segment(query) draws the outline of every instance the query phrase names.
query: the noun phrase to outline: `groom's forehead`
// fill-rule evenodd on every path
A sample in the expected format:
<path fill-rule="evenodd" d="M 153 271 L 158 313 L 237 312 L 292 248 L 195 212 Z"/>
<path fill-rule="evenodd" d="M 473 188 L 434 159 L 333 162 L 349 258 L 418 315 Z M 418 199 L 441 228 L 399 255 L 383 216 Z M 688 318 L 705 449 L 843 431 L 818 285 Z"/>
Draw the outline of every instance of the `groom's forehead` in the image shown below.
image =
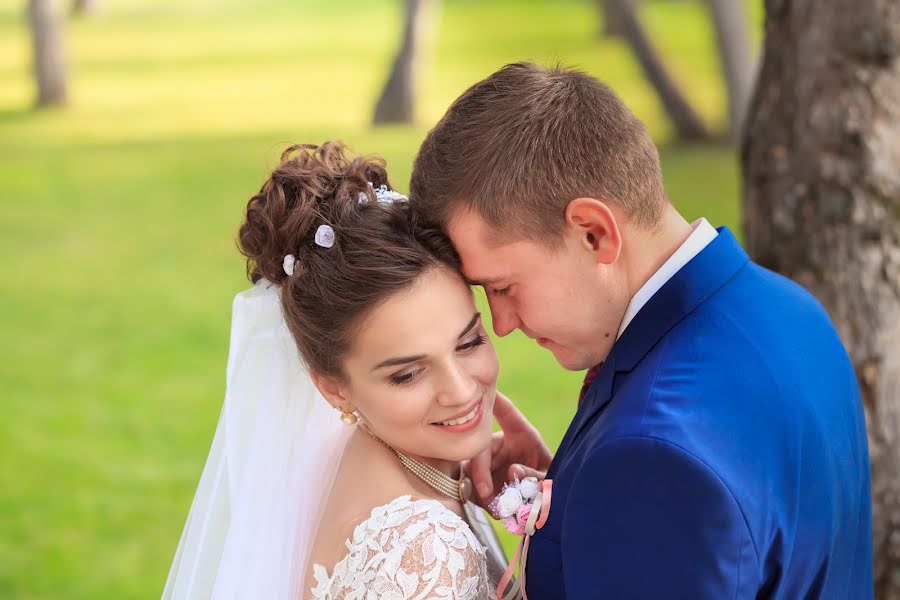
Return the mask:
<path fill-rule="evenodd" d="M 496 250 L 510 241 L 502 229 L 488 224 L 478 212 L 470 208 L 457 209 L 447 222 L 447 231 L 458 251 L 462 247 L 473 247 L 481 249 Z"/>
<path fill-rule="evenodd" d="M 463 251 L 459 251 L 463 276 L 470 285 L 492 286 L 506 283 L 508 279 L 522 268 L 523 257 L 516 244 L 491 249 L 484 247 L 478 249 L 468 248 Z"/>
<path fill-rule="evenodd" d="M 522 262 L 536 256 L 532 244 L 524 239 L 517 239 L 501 227 L 495 227 L 485 222 L 481 216 L 471 209 L 457 211 L 447 222 L 447 231 L 460 258 L 463 275 L 471 285 L 489 285 L 502 283 L 522 268 Z"/>

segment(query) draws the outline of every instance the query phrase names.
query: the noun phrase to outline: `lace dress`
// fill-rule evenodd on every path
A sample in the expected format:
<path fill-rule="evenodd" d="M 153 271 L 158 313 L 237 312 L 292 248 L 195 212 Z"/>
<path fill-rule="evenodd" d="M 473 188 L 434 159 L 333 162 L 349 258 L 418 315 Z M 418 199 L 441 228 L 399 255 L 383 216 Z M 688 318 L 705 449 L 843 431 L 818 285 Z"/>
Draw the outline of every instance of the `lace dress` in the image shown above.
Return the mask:
<path fill-rule="evenodd" d="M 437 599 L 480 600 L 492 597 L 495 563 L 490 577 L 486 549 L 466 522 L 439 502 L 431 499 L 412 500 L 407 494 L 372 510 L 371 515 L 355 528 L 352 538 L 346 541 L 348 552 L 335 566 L 331 576 L 321 564 L 312 566 L 316 583 L 311 596 L 317 600 L 416 600 Z"/>

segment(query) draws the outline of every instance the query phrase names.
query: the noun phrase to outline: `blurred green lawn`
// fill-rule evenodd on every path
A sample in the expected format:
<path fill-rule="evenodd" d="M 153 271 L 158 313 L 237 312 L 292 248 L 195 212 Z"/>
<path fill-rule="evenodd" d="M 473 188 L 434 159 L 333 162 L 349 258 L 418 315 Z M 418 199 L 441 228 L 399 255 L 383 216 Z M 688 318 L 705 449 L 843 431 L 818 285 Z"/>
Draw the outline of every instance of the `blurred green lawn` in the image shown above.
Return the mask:
<path fill-rule="evenodd" d="M 24 1 L 0 0 L 0 337 L 0 598 L 155 598 L 160 594 L 221 407 L 232 295 L 248 285 L 233 241 L 243 207 L 287 143 L 341 138 L 360 151 L 384 154 L 397 187 L 406 189 L 412 158 L 424 134 L 462 89 L 506 63 L 524 59 L 578 66 L 609 82 L 648 125 L 660 144 L 669 195 L 686 216 L 737 227 L 738 189 L 734 150 L 728 146 L 686 147 L 668 145 L 670 129 L 626 48 L 620 42 L 600 39 L 592 1 L 448 0 L 440 11 L 423 67 L 417 126 L 370 129 L 368 119 L 398 41 L 399 3 L 388 0 L 314 2 L 211 0 L 100 0 L 100 16 L 66 22 L 65 37 L 71 69 L 71 106 L 61 111 L 33 111 L 29 41 L 22 17 Z M 674 71 L 710 123 L 721 126 L 725 110 L 711 34 L 702 3 L 648 2 L 642 13 Z M 501 385 L 556 446 L 573 412 L 581 374 L 562 372 L 546 352 L 516 335 L 497 341 L 502 362 Z M 753 21 L 759 23 L 761 10 L 754 2 Z"/>

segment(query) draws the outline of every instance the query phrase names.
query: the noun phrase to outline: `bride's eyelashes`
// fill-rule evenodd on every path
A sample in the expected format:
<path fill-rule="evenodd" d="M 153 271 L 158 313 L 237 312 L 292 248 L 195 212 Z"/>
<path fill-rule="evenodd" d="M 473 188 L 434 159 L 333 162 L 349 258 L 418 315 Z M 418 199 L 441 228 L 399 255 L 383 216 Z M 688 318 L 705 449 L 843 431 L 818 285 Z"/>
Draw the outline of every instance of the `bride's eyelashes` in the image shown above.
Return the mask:
<path fill-rule="evenodd" d="M 478 346 L 483 345 L 486 341 L 486 336 L 479 334 L 476 338 L 457 347 L 457 351 L 462 351 L 469 350 Z"/>
<path fill-rule="evenodd" d="M 420 368 L 415 370 L 398 373 L 389 376 L 389 383 L 393 385 L 405 385 L 414 381 L 425 370 Z M 487 339 L 485 335 L 480 334 L 471 340 L 457 347 L 456 350 L 460 352 L 465 352 L 486 344 Z"/>
<path fill-rule="evenodd" d="M 389 382 L 393 385 L 404 385 L 409 383 L 413 381 L 422 371 L 422 369 L 417 369 L 417 370 L 400 374 L 391 375 L 389 378 Z"/>

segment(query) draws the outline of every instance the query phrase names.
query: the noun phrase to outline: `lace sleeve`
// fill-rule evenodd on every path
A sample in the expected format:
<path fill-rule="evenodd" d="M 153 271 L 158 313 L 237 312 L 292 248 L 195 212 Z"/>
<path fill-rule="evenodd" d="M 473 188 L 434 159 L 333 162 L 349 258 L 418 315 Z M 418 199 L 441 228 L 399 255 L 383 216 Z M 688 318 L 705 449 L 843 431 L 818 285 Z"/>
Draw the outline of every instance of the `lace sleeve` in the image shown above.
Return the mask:
<path fill-rule="evenodd" d="M 491 596 L 486 567 L 485 551 L 465 522 L 441 504 L 433 500 L 411 500 L 408 495 L 373 510 L 371 516 L 356 528 L 352 539 L 347 541 L 348 553 L 335 567 L 331 577 L 321 565 L 313 566 L 317 584 L 311 595 L 318 600 L 412 600 L 439 599 L 480 600 Z"/>

